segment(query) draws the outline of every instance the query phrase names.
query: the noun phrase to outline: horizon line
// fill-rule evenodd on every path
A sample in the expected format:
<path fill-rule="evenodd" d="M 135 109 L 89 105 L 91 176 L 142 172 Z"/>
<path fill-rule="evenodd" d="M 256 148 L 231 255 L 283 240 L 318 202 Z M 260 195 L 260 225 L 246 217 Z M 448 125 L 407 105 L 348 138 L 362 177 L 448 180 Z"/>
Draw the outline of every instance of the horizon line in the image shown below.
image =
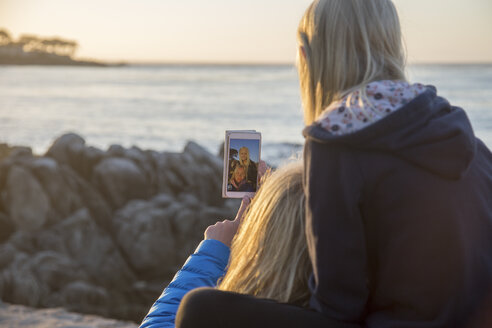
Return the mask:
<path fill-rule="evenodd" d="M 185 66 L 183 65 L 192 66 L 295 66 L 295 63 L 289 62 L 271 62 L 267 61 L 263 62 L 230 61 L 229 61 L 117 61 L 108 63 L 118 63 L 130 66 Z M 416 61 L 412 62 L 408 62 L 406 66 L 410 66 L 414 65 L 419 66 L 424 66 L 428 65 L 437 66 L 479 66 L 488 66 L 492 65 L 492 61 L 444 61 L 440 62 L 436 61 Z"/>

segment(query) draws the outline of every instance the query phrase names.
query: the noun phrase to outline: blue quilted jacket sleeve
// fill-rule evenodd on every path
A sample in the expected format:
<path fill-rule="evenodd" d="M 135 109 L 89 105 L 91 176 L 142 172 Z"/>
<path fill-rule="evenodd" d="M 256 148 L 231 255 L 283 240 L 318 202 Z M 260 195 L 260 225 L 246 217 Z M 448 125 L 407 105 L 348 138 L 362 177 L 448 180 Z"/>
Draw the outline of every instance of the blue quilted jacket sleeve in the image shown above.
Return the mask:
<path fill-rule="evenodd" d="M 175 327 L 175 318 L 179 304 L 186 293 L 191 290 L 200 287 L 215 287 L 219 278 L 225 274 L 230 252 L 230 248 L 218 240 L 203 240 L 194 253 L 187 260 L 182 268 L 176 274 L 170 284 L 166 287 L 161 295 L 154 304 L 140 326 L 140 328 Z"/>

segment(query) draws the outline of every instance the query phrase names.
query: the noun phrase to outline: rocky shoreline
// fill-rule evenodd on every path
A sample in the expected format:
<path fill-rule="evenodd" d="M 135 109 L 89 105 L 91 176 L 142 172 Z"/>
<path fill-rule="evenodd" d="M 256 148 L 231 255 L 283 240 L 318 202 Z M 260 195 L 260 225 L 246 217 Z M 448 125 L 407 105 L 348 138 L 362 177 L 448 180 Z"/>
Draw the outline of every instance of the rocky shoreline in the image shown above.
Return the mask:
<path fill-rule="evenodd" d="M 189 142 L 181 153 L 142 150 L 136 147 L 128 148 L 114 145 L 105 151 L 86 145 L 83 138 L 74 134 L 66 134 L 56 140 L 44 156 L 35 156 L 29 148 L 0 145 L 0 299 L 7 303 L 20 304 L 35 308 L 63 308 L 70 311 L 136 322 L 140 322 L 158 295 L 202 238 L 205 227 L 221 219 L 233 217 L 239 204 L 237 200 L 226 200 L 221 197 L 222 160 L 194 142 Z"/>

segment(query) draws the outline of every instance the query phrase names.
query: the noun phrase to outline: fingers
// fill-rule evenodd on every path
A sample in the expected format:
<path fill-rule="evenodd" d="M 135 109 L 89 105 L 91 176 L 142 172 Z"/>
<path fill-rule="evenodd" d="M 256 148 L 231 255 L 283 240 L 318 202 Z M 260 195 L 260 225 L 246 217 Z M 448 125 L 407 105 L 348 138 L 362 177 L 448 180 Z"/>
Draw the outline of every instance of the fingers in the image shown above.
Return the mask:
<path fill-rule="evenodd" d="M 214 239 L 219 241 L 230 247 L 233 238 L 237 231 L 238 226 L 235 222 L 228 220 L 224 220 L 218 222 L 213 225 L 209 226 L 205 231 L 205 239 Z"/>
<path fill-rule="evenodd" d="M 266 162 L 262 161 L 260 161 L 258 167 L 258 173 L 259 179 L 258 188 L 261 187 L 262 181 L 263 183 L 263 178 L 269 174 L 271 170 L 271 168 L 267 166 Z"/>
<path fill-rule="evenodd" d="M 266 174 L 269 168 L 268 167 L 265 161 L 260 160 L 259 162 L 258 169 L 258 174 L 260 179 Z"/>
<path fill-rule="evenodd" d="M 241 204 L 236 215 L 234 222 L 236 222 L 238 225 L 241 222 L 247 209 L 251 202 L 252 195 L 245 195 L 242 200 Z"/>

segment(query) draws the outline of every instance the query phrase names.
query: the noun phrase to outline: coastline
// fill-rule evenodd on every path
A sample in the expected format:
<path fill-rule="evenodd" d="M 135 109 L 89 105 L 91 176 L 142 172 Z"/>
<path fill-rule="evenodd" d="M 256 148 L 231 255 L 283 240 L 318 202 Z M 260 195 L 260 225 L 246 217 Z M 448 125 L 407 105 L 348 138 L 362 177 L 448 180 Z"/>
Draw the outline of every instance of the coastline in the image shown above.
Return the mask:
<path fill-rule="evenodd" d="M 63 56 L 49 53 L 38 52 L 34 53 L 25 53 L 21 56 L 15 55 L 0 54 L 0 66 L 29 66 L 33 65 L 40 66 L 73 66 L 96 67 L 117 67 L 126 66 L 126 63 L 108 63 L 92 60 L 74 59 L 69 56 Z"/>

